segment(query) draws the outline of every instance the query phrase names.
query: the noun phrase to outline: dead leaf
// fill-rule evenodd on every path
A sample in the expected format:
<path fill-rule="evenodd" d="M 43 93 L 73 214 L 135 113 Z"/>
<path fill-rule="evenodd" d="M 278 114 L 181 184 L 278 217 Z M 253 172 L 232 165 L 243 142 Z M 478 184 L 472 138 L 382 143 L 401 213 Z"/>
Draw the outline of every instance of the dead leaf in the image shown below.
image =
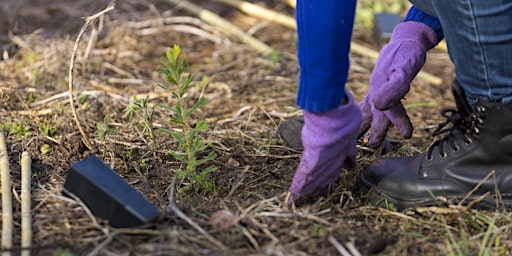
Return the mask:
<path fill-rule="evenodd" d="M 228 210 L 222 209 L 224 210 L 219 210 L 212 214 L 210 218 L 210 224 L 214 229 L 225 230 L 235 225 L 240 221 L 240 217 L 234 214 Z"/>

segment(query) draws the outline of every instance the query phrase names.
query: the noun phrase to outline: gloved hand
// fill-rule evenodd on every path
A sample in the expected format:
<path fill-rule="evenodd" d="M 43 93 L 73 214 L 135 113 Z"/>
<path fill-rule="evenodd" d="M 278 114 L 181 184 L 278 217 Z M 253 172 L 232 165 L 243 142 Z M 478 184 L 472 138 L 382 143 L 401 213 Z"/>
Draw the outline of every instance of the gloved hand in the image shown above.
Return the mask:
<path fill-rule="evenodd" d="M 361 114 L 350 93 L 346 91 L 347 103 L 327 112 L 317 113 L 309 112 L 304 110 L 304 126 L 302 130 L 302 140 L 304 148 L 299 166 L 292 181 L 288 203 L 298 205 L 308 201 L 316 196 L 326 194 L 331 184 L 338 181 L 342 168 L 350 169 L 356 167 L 356 158 L 357 150 L 356 145 Z"/>
<path fill-rule="evenodd" d="M 420 70 L 424 64 L 426 59 L 426 52 L 439 43 L 436 32 L 431 28 L 423 23 L 412 21 L 408 21 L 402 23 L 395 27 L 390 41 L 381 51 L 375 67 L 370 78 L 370 90 L 360 105 L 362 113 L 362 119 L 359 136 L 361 136 L 371 128 L 370 138 L 368 142 L 368 146 L 375 147 L 381 144 L 385 138 L 388 128 L 391 124 L 395 125 L 404 138 L 410 138 L 412 134 L 412 125 L 409 118 L 406 113 L 401 101 L 410 90 L 410 83 Z"/>

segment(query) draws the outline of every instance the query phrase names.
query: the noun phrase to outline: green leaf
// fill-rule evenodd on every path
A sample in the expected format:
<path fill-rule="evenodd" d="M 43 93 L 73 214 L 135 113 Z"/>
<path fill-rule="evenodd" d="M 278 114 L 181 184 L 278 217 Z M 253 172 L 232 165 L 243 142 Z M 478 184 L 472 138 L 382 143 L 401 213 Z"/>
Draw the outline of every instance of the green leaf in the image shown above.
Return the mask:
<path fill-rule="evenodd" d="M 180 145 L 186 145 L 185 139 L 180 132 L 176 131 L 170 131 L 171 136 L 175 139 L 177 140 Z"/>
<path fill-rule="evenodd" d="M 208 174 L 212 172 L 217 170 L 217 166 L 213 165 L 211 166 L 210 166 L 206 168 L 202 171 L 201 172 L 202 175 Z"/>
<path fill-rule="evenodd" d="M 206 98 L 202 97 L 194 104 L 194 106 L 188 110 L 185 116 L 188 118 L 189 117 L 193 114 L 200 108 L 208 103 L 208 100 Z"/>
<path fill-rule="evenodd" d="M 194 130 L 199 131 L 205 131 L 209 129 L 209 127 L 208 123 L 204 120 L 200 120 L 196 125 L 194 129 Z"/>
<path fill-rule="evenodd" d="M 206 144 L 202 143 L 202 140 L 195 138 L 192 147 L 192 151 L 195 152 L 201 152 L 205 150 L 209 146 Z"/>
<path fill-rule="evenodd" d="M 173 108 L 161 103 L 157 103 L 157 106 L 166 110 L 172 111 L 175 112 L 177 111 Z"/>
<path fill-rule="evenodd" d="M 181 162 L 188 165 L 189 163 L 189 161 L 186 156 L 178 154 L 179 153 L 174 152 L 170 152 L 173 157 L 180 162 Z"/>
<path fill-rule="evenodd" d="M 190 84 L 193 82 L 193 76 L 190 74 L 188 74 L 183 82 L 182 81 L 181 89 L 184 91 L 188 89 Z"/>

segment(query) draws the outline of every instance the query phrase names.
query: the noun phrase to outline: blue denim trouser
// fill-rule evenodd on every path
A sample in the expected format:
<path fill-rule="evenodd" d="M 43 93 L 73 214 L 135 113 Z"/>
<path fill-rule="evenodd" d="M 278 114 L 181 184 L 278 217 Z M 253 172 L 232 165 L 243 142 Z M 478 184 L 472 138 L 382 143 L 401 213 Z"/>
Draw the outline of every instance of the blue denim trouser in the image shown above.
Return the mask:
<path fill-rule="evenodd" d="M 454 65 L 457 79 L 466 92 L 467 99 L 471 105 L 479 98 L 488 101 L 500 101 L 507 104 L 512 103 L 512 1 L 506 0 L 431 0 L 430 3 L 442 25 L 450 56 Z M 415 5 L 421 9 L 421 3 Z M 423 0 L 410 2 L 427 2 Z"/>
<path fill-rule="evenodd" d="M 356 0 L 298 0 L 296 10 L 298 37 L 298 57 L 300 68 L 300 78 L 297 104 L 303 109 L 314 112 L 323 112 L 334 108 L 340 104 L 345 96 L 344 87 L 347 80 L 349 65 L 349 52 L 355 12 Z"/>

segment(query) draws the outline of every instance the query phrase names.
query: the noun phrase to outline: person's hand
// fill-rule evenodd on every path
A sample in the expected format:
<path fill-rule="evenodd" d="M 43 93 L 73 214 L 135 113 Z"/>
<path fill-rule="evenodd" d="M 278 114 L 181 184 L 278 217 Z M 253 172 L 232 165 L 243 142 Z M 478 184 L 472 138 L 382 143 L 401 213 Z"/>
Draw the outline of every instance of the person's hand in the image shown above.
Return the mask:
<path fill-rule="evenodd" d="M 426 59 L 426 52 L 438 44 L 439 41 L 436 33 L 432 28 L 422 23 L 413 21 L 408 21 L 398 25 L 394 30 L 390 41 L 381 51 L 375 67 L 370 78 L 370 90 L 360 105 L 362 113 L 362 119 L 359 136 L 363 136 L 370 128 L 371 130 L 370 138 L 368 142 L 368 146 L 375 147 L 381 144 L 385 138 L 388 129 L 392 124 L 396 127 L 404 138 L 410 138 L 412 134 L 412 125 L 409 118 L 406 113 L 401 101 L 410 90 L 410 84 L 412 80 L 417 74 L 424 64 Z"/>
<path fill-rule="evenodd" d="M 359 126 L 361 115 L 359 108 L 355 105 L 352 96 L 346 91 L 347 103 L 332 110 L 320 113 L 314 113 L 303 110 L 304 116 L 304 126 L 302 130 L 302 139 L 304 150 L 301 157 L 300 163 L 293 179 L 290 189 L 290 194 L 288 200 L 288 204 L 293 204 L 298 205 L 309 201 L 317 196 L 324 195 L 328 193 L 330 185 L 337 182 L 340 174 L 343 168 L 350 169 L 356 167 L 356 158 L 357 150 L 356 146 Z"/>

